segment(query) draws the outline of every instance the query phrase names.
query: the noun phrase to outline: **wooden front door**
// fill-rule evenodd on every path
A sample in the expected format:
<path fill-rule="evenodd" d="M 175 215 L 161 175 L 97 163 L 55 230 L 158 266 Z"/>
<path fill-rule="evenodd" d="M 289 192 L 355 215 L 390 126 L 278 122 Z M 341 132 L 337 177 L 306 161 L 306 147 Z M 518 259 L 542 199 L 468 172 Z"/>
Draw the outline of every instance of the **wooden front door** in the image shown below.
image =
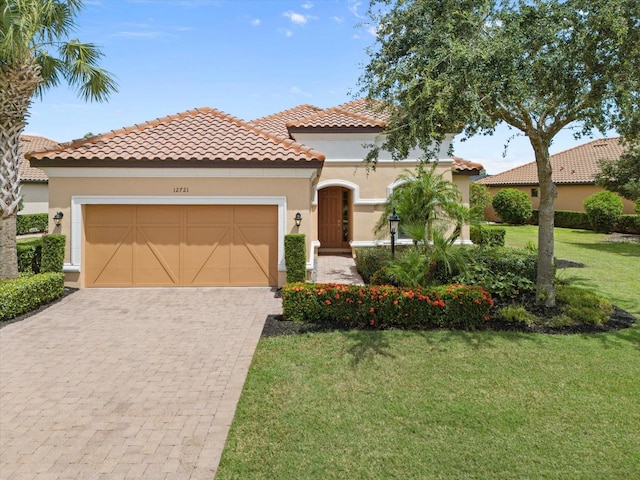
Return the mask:
<path fill-rule="evenodd" d="M 319 212 L 318 210 L 319 226 L 319 239 L 321 248 L 349 248 L 349 190 L 342 187 L 330 187 L 319 190 L 318 194 Z"/>

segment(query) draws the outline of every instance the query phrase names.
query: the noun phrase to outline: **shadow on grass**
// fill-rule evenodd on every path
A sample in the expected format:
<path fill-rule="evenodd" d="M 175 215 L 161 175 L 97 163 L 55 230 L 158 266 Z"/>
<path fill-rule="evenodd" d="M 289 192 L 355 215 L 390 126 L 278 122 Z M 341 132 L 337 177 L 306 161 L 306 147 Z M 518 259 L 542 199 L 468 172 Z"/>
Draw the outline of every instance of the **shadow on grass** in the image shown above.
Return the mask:
<path fill-rule="evenodd" d="M 352 366 L 357 366 L 364 362 L 371 362 L 374 358 L 379 356 L 393 358 L 397 357 L 391 351 L 391 347 L 385 334 L 381 331 L 355 330 L 344 330 L 340 332 L 346 339 L 352 342 L 347 351 L 352 357 Z"/>
<path fill-rule="evenodd" d="M 636 326 L 629 328 L 597 335 L 596 337 L 601 343 L 604 348 L 608 349 L 624 347 L 629 344 L 635 349 L 640 351 L 640 326 L 636 324 Z M 582 337 L 587 339 L 594 338 L 594 335 L 582 335 Z"/>

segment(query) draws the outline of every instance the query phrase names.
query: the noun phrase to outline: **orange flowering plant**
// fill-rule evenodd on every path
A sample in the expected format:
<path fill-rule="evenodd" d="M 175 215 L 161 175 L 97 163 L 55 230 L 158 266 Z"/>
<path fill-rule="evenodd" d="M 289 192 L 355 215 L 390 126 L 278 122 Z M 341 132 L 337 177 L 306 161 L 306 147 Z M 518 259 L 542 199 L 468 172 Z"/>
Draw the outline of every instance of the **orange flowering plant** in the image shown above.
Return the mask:
<path fill-rule="evenodd" d="M 283 308 L 283 316 L 289 320 L 318 323 L 329 323 L 337 326 L 356 328 L 455 328 L 472 329 L 488 321 L 493 303 L 490 293 L 481 287 L 461 285 L 452 285 L 423 288 L 402 288 L 386 285 L 354 285 L 297 283 L 285 285 L 282 290 Z"/>

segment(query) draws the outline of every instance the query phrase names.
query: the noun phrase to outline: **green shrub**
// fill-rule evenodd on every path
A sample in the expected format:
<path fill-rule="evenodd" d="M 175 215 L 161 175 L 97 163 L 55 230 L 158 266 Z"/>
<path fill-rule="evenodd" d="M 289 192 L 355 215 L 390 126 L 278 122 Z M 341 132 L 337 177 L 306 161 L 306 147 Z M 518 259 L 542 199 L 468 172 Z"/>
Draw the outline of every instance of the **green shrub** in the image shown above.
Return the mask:
<path fill-rule="evenodd" d="M 284 240 L 286 275 L 286 283 L 304 282 L 306 279 L 306 243 L 304 234 L 286 234 Z"/>
<path fill-rule="evenodd" d="M 19 272 L 28 273 L 39 273 L 41 262 L 42 240 L 40 236 L 26 241 L 21 241 L 17 243 L 18 267 Z"/>
<path fill-rule="evenodd" d="M 65 235 L 42 235 L 42 250 L 40 272 L 62 272 L 64 262 L 65 246 Z"/>
<path fill-rule="evenodd" d="M 44 232 L 48 230 L 48 213 L 39 213 L 37 214 L 25 214 L 17 215 L 16 220 L 16 230 L 18 235 L 28 234 L 34 232 Z"/>
<path fill-rule="evenodd" d="M 556 300 L 562 304 L 562 309 L 564 316 L 570 318 L 574 324 L 583 324 L 602 325 L 608 321 L 613 311 L 613 306 L 610 301 L 593 293 L 586 290 L 565 285 L 559 285 L 556 289 Z"/>
<path fill-rule="evenodd" d="M 527 194 L 516 189 L 508 188 L 499 191 L 493 198 L 492 205 L 496 213 L 504 222 L 516 225 L 526 224 L 532 216 L 532 207 L 531 202 Z"/>
<path fill-rule="evenodd" d="M 468 271 L 455 277 L 452 281 L 464 284 L 481 286 L 489 291 L 494 295 L 500 297 L 513 297 L 521 293 L 534 291 L 537 272 L 537 256 L 536 252 L 526 250 L 503 247 L 483 247 L 474 249 L 472 256 L 475 262 Z"/>
<path fill-rule="evenodd" d="M 554 215 L 554 226 L 561 228 L 584 229 L 592 229 L 587 215 L 585 212 L 569 211 L 557 210 Z"/>
<path fill-rule="evenodd" d="M 630 214 L 621 215 L 619 219 L 615 228 L 615 232 L 634 234 L 640 234 L 640 214 L 636 215 Z"/>
<path fill-rule="evenodd" d="M 634 206 L 634 210 L 635 214 L 640 215 L 640 198 L 639 198 L 635 200 Z"/>
<path fill-rule="evenodd" d="M 64 275 L 61 273 L 44 273 L 20 278 L 15 280 L 11 280 L 0 282 L 0 320 L 7 320 L 35 309 L 41 305 L 48 303 L 62 295 L 64 290 Z"/>
<path fill-rule="evenodd" d="M 302 322 L 323 323 L 345 328 L 432 328 L 439 327 L 472 329 L 484 324 L 489 318 L 490 310 L 493 304 L 490 294 L 484 288 L 458 285 L 411 289 L 388 286 L 366 286 L 335 284 L 298 284 L 286 284 L 282 289 L 283 315 L 285 319 Z"/>
<path fill-rule="evenodd" d="M 479 183 L 471 183 L 469 186 L 469 191 L 470 197 L 469 201 L 470 207 L 470 212 L 472 221 L 482 221 L 486 220 L 485 213 L 485 208 L 492 204 L 492 197 L 487 186 Z"/>
<path fill-rule="evenodd" d="M 356 268 L 365 283 L 370 283 L 371 279 L 374 275 L 377 272 L 387 265 L 391 259 L 391 253 L 389 248 L 383 247 L 366 247 L 355 249 L 355 258 Z"/>
<path fill-rule="evenodd" d="M 504 246 L 505 240 L 506 230 L 501 228 L 486 228 L 478 225 L 470 227 L 470 239 L 475 245 L 486 246 Z"/>
<path fill-rule="evenodd" d="M 623 203 L 621 198 L 615 193 L 608 191 L 602 191 L 589 196 L 584 202 L 584 208 L 590 223 L 594 231 L 606 233 L 613 231 L 621 216 L 623 211 Z"/>

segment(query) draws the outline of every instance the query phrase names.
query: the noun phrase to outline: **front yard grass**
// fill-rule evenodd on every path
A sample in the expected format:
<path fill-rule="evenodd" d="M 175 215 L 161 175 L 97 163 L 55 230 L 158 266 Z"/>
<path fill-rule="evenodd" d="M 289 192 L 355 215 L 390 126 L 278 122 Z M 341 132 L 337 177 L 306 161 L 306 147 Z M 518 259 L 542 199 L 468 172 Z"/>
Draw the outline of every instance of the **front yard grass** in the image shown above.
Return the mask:
<path fill-rule="evenodd" d="M 419 331 L 348 331 L 264 338 L 259 342 L 216 479 L 429 479 L 434 478 L 483 479 L 544 478 L 618 479 L 640 478 L 640 325 L 614 332 L 594 335 L 548 335 L 511 332 Z M 603 243 L 606 236 L 585 231 L 556 229 L 556 257 L 584 264 L 588 267 L 559 270 L 560 279 L 602 294 L 635 315 L 640 315 L 640 245 Z M 522 246 L 537 239 L 537 226 L 507 227 L 507 246 Z"/>

